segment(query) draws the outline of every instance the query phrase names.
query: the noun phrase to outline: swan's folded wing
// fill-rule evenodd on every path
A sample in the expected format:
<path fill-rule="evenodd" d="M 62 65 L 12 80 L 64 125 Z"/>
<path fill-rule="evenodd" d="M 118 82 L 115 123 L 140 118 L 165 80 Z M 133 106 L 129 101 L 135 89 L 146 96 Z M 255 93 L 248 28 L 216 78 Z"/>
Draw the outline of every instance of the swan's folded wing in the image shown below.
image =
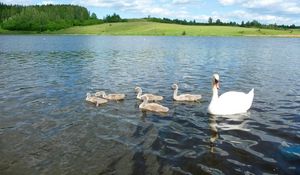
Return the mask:
<path fill-rule="evenodd" d="M 245 111 L 249 109 L 252 103 L 253 96 L 251 99 L 248 94 L 242 92 L 230 91 L 221 95 L 218 100 L 218 103 L 223 105 L 224 108 L 229 108 L 227 109 L 234 108 L 238 108 L 242 111 L 245 110 Z"/>
<path fill-rule="evenodd" d="M 152 94 L 143 94 L 146 95 L 149 99 L 149 101 L 162 100 L 163 98 L 164 97 Z"/>
<path fill-rule="evenodd" d="M 148 103 L 145 107 L 147 110 L 159 112 L 164 112 L 168 111 L 168 108 L 163 106 L 156 103 Z"/>

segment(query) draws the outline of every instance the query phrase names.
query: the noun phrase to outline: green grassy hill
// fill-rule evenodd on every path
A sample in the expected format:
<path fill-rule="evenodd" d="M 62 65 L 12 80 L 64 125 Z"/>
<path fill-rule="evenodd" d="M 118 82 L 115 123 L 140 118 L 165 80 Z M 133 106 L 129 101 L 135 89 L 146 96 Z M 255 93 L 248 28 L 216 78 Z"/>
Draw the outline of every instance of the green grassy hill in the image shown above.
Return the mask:
<path fill-rule="evenodd" d="M 270 36 L 293 37 L 300 37 L 300 29 L 292 30 L 274 30 L 268 29 L 246 28 L 241 27 L 221 26 L 194 26 L 171 24 L 159 23 L 143 21 L 133 20 L 129 22 L 117 23 L 107 23 L 98 25 L 84 26 L 78 26 L 60 30 L 52 32 L 43 32 L 49 34 L 82 34 L 105 35 L 139 35 L 170 36 L 180 36 L 184 35 L 191 36 Z M 9 33 L 11 32 L 0 29 L 0 33 Z M 10 33 L 14 34 L 13 32 Z"/>

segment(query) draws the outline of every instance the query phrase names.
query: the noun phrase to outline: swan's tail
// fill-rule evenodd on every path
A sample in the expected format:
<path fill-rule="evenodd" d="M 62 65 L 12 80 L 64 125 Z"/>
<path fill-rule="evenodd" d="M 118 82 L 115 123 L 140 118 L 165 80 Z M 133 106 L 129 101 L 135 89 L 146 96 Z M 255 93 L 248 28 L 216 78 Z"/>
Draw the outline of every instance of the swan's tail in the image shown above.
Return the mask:
<path fill-rule="evenodd" d="M 251 89 L 247 95 L 248 96 L 248 100 L 249 104 L 248 105 L 248 110 L 251 106 L 254 98 L 254 89 L 255 88 Z"/>
<path fill-rule="evenodd" d="M 254 94 L 254 88 L 253 88 L 249 91 L 248 95 L 252 97 L 253 100 Z"/>

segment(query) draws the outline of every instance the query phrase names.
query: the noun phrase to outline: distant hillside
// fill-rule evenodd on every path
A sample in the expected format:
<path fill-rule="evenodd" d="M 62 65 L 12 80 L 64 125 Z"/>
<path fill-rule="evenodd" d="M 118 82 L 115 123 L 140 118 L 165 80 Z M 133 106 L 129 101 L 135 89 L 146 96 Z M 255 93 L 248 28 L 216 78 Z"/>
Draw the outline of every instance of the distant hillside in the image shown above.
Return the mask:
<path fill-rule="evenodd" d="M 10 5 L 6 5 L 0 2 L 0 23 L 3 29 L 11 30 L 34 31 L 44 31 L 48 30 L 52 31 L 70 27 L 72 26 L 85 25 L 96 24 L 102 21 L 98 20 L 95 14 L 90 15 L 88 10 L 84 7 L 79 6 L 75 5 L 38 5 L 30 6 Z"/>
<path fill-rule="evenodd" d="M 191 25 L 208 25 L 227 26 L 231 26 L 248 27 L 252 27 L 264 29 L 277 29 L 281 30 L 292 29 L 300 29 L 300 26 L 296 26 L 295 24 L 289 25 L 285 25 L 283 24 L 279 25 L 275 23 L 276 24 L 263 24 L 256 20 L 249 21 L 238 23 L 233 21 L 227 22 L 223 22 L 219 19 L 215 19 L 217 20 L 213 21 L 214 20 L 210 17 L 209 17 L 207 22 L 196 22 L 196 20 L 192 20 L 188 21 L 184 19 L 184 20 L 177 19 L 161 18 L 149 17 L 144 19 L 151 22 L 167 23 L 172 24 Z"/>
<path fill-rule="evenodd" d="M 137 19 L 132 19 L 127 22 L 111 23 L 105 23 L 96 25 L 82 26 L 76 26 L 55 31 L 46 31 L 42 32 L 32 31 L 15 31 L 7 30 L 0 28 L 0 34 L 39 34 L 37 33 L 46 34 L 63 34 L 86 35 L 122 35 L 151 36 L 264 36 L 287 37 L 300 37 L 300 29 L 279 30 L 271 29 L 249 28 L 244 27 L 222 26 L 195 26 L 174 24 L 170 24 L 153 22 L 149 22 L 145 20 Z"/>
<path fill-rule="evenodd" d="M 152 22 L 148 22 L 144 20 L 137 20 L 129 20 L 129 22 L 119 23 L 106 23 L 98 25 L 86 26 L 78 26 L 60 30 L 59 31 L 49 32 L 52 34 L 83 34 L 106 35 L 137 35 L 166 36 L 223 36 L 273 36 L 300 37 L 300 29 L 278 30 L 270 29 L 248 28 L 243 27 L 221 26 L 195 26 L 185 25 L 171 24 Z"/>

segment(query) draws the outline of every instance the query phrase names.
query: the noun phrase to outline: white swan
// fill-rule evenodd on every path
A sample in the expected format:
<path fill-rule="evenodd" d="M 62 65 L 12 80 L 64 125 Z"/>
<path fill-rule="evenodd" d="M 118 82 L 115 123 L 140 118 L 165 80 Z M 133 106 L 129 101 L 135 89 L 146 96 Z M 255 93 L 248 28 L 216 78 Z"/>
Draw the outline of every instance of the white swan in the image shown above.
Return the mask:
<path fill-rule="evenodd" d="M 220 96 L 218 96 L 219 82 L 219 77 L 218 73 L 213 75 L 212 84 L 212 91 L 213 93 L 211 101 L 208 107 L 208 113 L 215 115 L 229 115 L 243 113 L 247 112 L 247 111 L 251 106 L 253 101 L 254 95 L 254 89 L 251 90 L 248 94 L 241 92 L 232 91 L 228 92 L 225 93 Z"/>
<path fill-rule="evenodd" d="M 104 99 L 111 100 L 118 100 L 116 101 L 120 100 L 124 100 L 125 96 L 125 94 L 111 94 L 105 95 L 107 94 L 103 91 L 98 91 L 100 92 L 96 92 L 95 95 L 95 96 L 99 97 L 103 97 Z"/>
<path fill-rule="evenodd" d="M 108 100 L 94 96 L 93 96 L 89 93 L 87 93 L 86 96 L 86 101 L 96 104 L 96 106 L 100 106 L 98 105 L 106 103 L 108 102 Z"/>
<path fill-rule="evenodd" d="M 163 113 L 167 113 L 169 110 L 169 108 L 168 108 L 156 103 L 148 103 L 148 96 L 144 96 L 144 95 L 141 97 L 143 101 L 139 106 L 139 107 L 141 110 L 145 110 L 154 112 Z"/>
<path fill-rule="evenodd" d="M 172 87 L 174 90 L 173 96 L 173 100 L 177 101 L 181 101 L 194 102 L 199 101 L 202 97 L 201 95 L 187 94 L 185 94 L 177 95 L 178 91 L 178 86 L 177 84 L 173 84 Z"/>
<path fill-rule="evenodd" d="M 147 96 L 148 97 L 148 101 L 158 101 L 163 100 L 163 97 L 158 95 L 150 94 L 143 94 L 143 96 Z M 140 87 L 136 87 L 135 90 L 137 93 L 137 99 L 141 100 L 142 94 L 142 89 Z"/>

